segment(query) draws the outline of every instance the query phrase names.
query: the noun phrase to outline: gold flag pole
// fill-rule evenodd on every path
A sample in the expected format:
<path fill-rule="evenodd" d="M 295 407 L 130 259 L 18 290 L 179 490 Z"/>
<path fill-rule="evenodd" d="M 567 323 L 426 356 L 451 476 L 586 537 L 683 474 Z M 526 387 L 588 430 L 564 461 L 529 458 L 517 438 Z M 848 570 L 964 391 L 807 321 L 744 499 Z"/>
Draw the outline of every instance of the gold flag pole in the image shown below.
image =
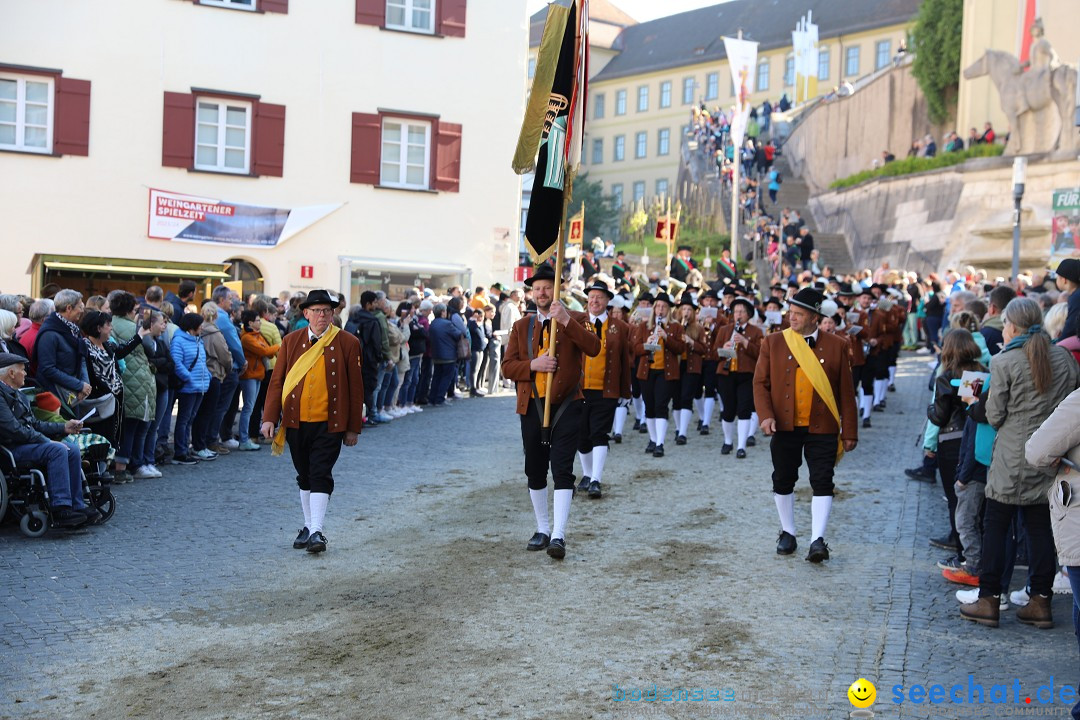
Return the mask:
<path fill-rule="evenodd" d="M 574 170 L 566 163 L 565 168 L 565 180 L 564 201 L 556 254 L 556 265 L 553 292 L 553 302 L 561 302 L 561 289 L 565 249 L 565 232 L 568 209 L 572 196 L 574 176 Z M 542 430 L 542 442 L 550 445 L 550 434 L 552 399 L 554 388 L 554 372 L 547 372 L 547 391 L 544 404 L 544 412 Z M 558 323 L 553 321 L 550 325 L 548 356 L 555 357 L 556 351 L 556 339 Z"/>

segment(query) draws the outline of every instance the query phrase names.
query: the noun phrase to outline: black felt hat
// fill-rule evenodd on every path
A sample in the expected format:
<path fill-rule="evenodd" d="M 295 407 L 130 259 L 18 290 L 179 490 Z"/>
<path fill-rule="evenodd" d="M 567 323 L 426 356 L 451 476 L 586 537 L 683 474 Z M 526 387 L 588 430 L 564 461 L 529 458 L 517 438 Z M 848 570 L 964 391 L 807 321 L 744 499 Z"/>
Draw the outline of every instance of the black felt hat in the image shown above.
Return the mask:
<path fill-rule="evenodd" d="M 587 295 L 594 290 L 604 292 L 608 295 L 608 299 L 611 300 L 615 298 L 615 294 L 604 282 L 596 281 L 585 289 L 585 294 Z"/>
<path fill-rule="evenodd" d="M 299 308 L 302 310 L 315 305 L 327 305 L 333 308 L 338 308 L 342 306 L 343 302 L 342 296 L 327 290 L 321 289 L 313 291 L 307 295 L 303 302 L 299 303 Z"/>
<path fill-rule="evenodd" d="M 535 269 L 533 275 L 524 281 L 524 285 L 531 288 L 534 282 L 538 280 L 549 280 L 554 282 L 556 275 L 554 268 L 549 263 L 545 263 Z"/>
<path fill-rule="evenodd" d="M 789 303 L 810 310 L 818 315 L 822 315 L 821 308 L 822 303 L 825 299 L 823 294 L 818 290 L 808 287 L 801 290 L 788 300 Z"/>

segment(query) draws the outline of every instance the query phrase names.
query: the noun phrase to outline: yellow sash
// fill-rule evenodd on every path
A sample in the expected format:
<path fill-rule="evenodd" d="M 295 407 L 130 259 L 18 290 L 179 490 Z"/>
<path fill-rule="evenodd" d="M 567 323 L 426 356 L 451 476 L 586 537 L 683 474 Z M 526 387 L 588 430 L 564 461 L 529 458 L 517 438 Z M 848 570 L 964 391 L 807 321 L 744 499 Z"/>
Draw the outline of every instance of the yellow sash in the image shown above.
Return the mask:
<path fill-rule="evenodd" d="M 327 331 L 297 359 L 296 363 L 290 368 L 285 378 L 282 394 L 282 403 L 284 407 L 285 399 L 323 356 L 325 347 L 329 344 L 340 331 L 335 325 L 330 325 Z M 285 442 L 285 428 L 282 421 L 279 425 L 272 444 L 272 455 L 277 456 L 283 453 Z"/>
<path fill-rule="evenodd" d="M 841 421 L 831 384 L 816 356 L 802 336 L 790 328 L 783 330 L 783 336 L 790 351 L 816 392 L 823 400 L 835 419 L 840 429 Z M 836 459 L 837 464 L 844 455 L 843 443 L 838 433 L 838 445 Z"/>

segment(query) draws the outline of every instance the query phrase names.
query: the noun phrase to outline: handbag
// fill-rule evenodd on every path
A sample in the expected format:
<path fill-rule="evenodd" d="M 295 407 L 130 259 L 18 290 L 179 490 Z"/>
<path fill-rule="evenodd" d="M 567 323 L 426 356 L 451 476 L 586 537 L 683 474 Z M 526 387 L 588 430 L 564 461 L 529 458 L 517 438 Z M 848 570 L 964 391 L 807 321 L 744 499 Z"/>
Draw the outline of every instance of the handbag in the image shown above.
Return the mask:
<path fill-rule="evenodd" d="M 463 334 L 457 341 L 457 359 L 460 360 L 469 359 L 471 352 L 471 345 L 470 340 L 467 334 Z"/>
<path fill-rule="evenodd" d="M 95 417 L 99 419 L 107 419 L 111 417 L 115 414 L 117 404 L 115 395 L 110 392 L 95 398 L 89 397 L 80 402 L 77 407 L 77 412 L 83 417 L 92 410 L 96 410 Z"/>

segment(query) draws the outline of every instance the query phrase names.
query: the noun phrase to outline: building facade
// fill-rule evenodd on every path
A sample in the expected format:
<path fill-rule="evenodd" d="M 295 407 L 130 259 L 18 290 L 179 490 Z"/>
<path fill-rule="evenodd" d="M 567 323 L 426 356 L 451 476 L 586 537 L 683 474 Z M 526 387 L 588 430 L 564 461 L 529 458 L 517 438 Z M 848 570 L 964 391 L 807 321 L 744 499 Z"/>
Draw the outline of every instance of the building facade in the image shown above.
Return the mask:
<path fill-rule="evenodd" d="M 523 109 L 528 29 L 523 0 L 483 4 L 458 0 L 117 0 L 108 3 L 0 0 L 0 195 L 0 243 L 4 250 L 0 287 L 6 292 L 40 292 L 50 284 L 95 291 L 124 286 L 139 292 L 154 281 L 169 287 L 182 277 L 202 282 L 239 281 L 245 291 L 277 292 L 337 287 L 355 301 L 362 289 L 398 290 L 418 284 L 434 287 L 510 280 L 515 265 L 521 185 L 509 166 Z"/>

